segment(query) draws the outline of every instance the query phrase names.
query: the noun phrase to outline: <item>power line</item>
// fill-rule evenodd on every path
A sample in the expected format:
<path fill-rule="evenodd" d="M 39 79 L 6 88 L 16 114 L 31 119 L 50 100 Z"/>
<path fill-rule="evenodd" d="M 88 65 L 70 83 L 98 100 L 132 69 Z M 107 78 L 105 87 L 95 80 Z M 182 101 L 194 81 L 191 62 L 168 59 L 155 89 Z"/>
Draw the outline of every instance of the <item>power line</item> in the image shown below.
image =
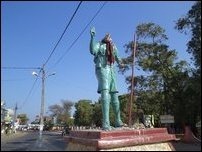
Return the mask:
<path fill-rule="evenodd" d="M 0 67 L 3 69 L 42 69 L 39 67 Z"/>
<path fill-rule="evenodd" d="M 59 39 L 54 48 L 50 54 L 48 58 L 44 64 L 45 65 L 46 65 L 48 61 L 49 61 L 55 50 L 61 40 L 65 33 L 70 24 L 78 10 L 82 2 L 81 0 L 77 7 L 70 20 L 68 24 L 65 28 L 65 29 Z"/>
<path fill-rule="evenodd" d="M 21 78 L 19 79 L 1 79 L 1 81 L 8 81 L 6 82 L 15 81 L 21 81 L 30 80 L 32 78 Z"/>
<path fill-rule="evenodd" d="M 107 2 L 104 2 L 104 3 L 96 13 L 90 21 L 81 32 L 77 38 L 75 40 L 70 46 L 66 52 L 61 57 L 56 63 L 55 65 L 59 63 L 62 59 L 73 46 L 85 31 L 87 28 L 92 22 L 95 18 L 100 12 Z M 69 26 L 74 17 L 80 6 L 82 2 L 82 0 L 77 7 L 77 8 L 74 13 L 65 29 L 57 43 L 51 53 L 48 58 L 44 64 L 44 66 L 47 64 L 55 50 L 61 40 L 64 35 L 64 34 Z M 2 69 L 40 69 L 39 74 L 42 70 L 42 68 L 40 67 L 36 67 L 38 68 L 34 67 L 2 67 Z M 38 77 L 37 77 L 34 82 L 30 90 L 21 107 L 17 109 L 21 109 L 28 100 L 28 99 L 31 94 L 36 83 L 38 79 Z"/>
<path fill-rule="evenodd" d="M 1 67 L 2 69 L 13 70 L 14 68 L 14 70 L 18 69 L 22 70 L 21 69 L 25 70 L 30 69 L 40 69 L 39 74 L 41 72 L 42 68 L 40 67 Z M 21 107 L 17 109 L 21 109 L 28 100 L 28 99 L 31 94 L 36 83 L 38 79 L 38 77 L 37 77 L 34 82 L 31 88 L 28 93 L 28 94 L 23 103 Z M 16 79 L 14 80 L 2 80 L 5 81 L 16 81 Z M 23 80 L 22 78 L 21 80 Z"/>
<path fill-rule="evenodd" d="M 28 100 L 28 99 L 31 94 L 36 83 L 38 79 L 39 78 L 36 78 L 30 90 L 29 91 L 28 95 L 27 96 L 23 102 L 21 107 L 18 109 L 21 109 Z"/>
<path fill-rule="evenodd" d="M 28 99 L 31 94 L 36 83 L 38 79 L 38 78 L 37 76 L 30 90 L 29 91 L 27 96 L 23 102 L 21 107 L 17 109 L 21 109 L 28 100 Z M 41 69 L 40 69 L 39 73 L 43 70 Z"/>
<path fill-rule="evenodd" d="M 47 64 L 54 52 L 59 43 L 64 35 L 67 29 L 72 21 L 78 10 L 82 2 L 81 0 L 77 7 L 70 20 L 68 24 L 65 28 L 65 29 L 59 39 L 51 53 L 45 63 L 44 66 Z M 39 74 L 42 70 L 42 68 L 40 67 L 35 68 L 37 67 L 0 67 L 3 69 L 40 69 L 40 70 Z M 29 92 L 22 105 L 20 108 L 22 108 L 24 105 L 28 100 L 29 96 L 30 96 L 35 85 L 38 79 L 38 77 L 37 77 L 34 82 Z"/>
<path fill-rule="evenodd" d="M 81 32 L 79 35 L 73 42 L 67 50 L 57 61 L 54 65 L 54 66 L 59 63 L 70 50 L 77 41 L 85 31 L 89 25 L 90 25 L 97 15 L 98 15 L 105 5 L 106 5 L 107 1 L 105 2 L 104 3 L 96 13 L 90 21 Z"/>
<path fill-rule="evenodd" d="M 51 53 L 46 61 L 43 65 L 45 66 L 48 62 L 53 54 L 56 48 L 64 35 L 67 29 L 72 21 L 80 6 L 82 2 L 81 0 L 77 7 L 70 20 L 68 24 L 65 28 L 65 29 L 59 39 Z M 40 69 L 40 70 L 39 74 L 42 70 L 42 68 L 40 67 L 37 68 L 33 67 L 0 67 L 3 69 Z M 29 96 L 30 96 L 35 85 L 38 79 L 38 77 L 37 77 L 34 82 L 29 92 L 22 105 L 20 108 L 22 108 L 22 107 L 28 100 Z"/>

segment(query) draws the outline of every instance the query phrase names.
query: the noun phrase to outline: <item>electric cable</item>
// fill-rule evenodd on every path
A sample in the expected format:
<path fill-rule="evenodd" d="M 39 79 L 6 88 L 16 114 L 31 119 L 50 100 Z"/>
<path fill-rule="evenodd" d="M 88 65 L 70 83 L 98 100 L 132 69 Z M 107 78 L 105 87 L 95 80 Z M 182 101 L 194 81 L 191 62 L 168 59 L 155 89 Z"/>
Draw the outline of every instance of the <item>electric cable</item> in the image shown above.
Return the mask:
<path fill-rule="evenodd" d="M 65 28 L 62 34 L 56 44 L 54 48 L 51 52 L 47 60 L 45 61 L 44 66 L 47 64 L 54 52 L 59 43 L 64 35 L 69 26 L 77 12 L 82 2 L 81 0 L 77 7 L 72 16 L 68 24 Z"/>
<path fill-rule="evenodd" d="M 81 36 L 83 34 L 87 28 L 92 22 L 95 18 L 100 12 L 106 4 L 107 2 L 106 0 L 96 13 L 90 21 L 84 28 L 78 36 L 73 42 L 67 50 L 67 51 L 64 52 L 64 53 L 57 61 L 53 66 L 57 65 L 64 57 L 70 50 Z"/>

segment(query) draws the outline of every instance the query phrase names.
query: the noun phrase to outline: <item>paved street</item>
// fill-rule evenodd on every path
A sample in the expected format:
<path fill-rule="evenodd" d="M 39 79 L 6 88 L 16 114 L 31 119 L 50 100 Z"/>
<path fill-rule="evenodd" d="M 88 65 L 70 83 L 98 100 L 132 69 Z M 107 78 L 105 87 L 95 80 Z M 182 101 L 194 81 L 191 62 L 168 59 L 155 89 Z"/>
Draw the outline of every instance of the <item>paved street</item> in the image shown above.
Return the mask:
<path fill-rule="evenodd" d="M 41 139 L 39 137 L 39 133 L 37 132 L 28 132 L 26 133 L 19 133 L 15 135 L 12 137 L 5 137 L 5 135 L 4 134 L 1 138 L 1 151 L 65 151 L 67 143 L 66 144 L 63 138 L 60 134 L 61 133 L 53 132 L 44 132 Z"/>

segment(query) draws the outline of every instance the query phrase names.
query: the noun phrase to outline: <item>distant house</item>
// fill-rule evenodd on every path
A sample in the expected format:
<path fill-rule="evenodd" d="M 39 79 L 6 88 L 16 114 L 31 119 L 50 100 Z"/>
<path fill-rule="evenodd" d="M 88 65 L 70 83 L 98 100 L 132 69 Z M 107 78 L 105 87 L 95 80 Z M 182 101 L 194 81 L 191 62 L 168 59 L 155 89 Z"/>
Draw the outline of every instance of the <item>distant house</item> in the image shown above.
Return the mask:
<path fill-rule="evenodd" d="M 14 111 L 11 109 L 7 109 L 5 106 L 5 105 L 4 101 L 1 101 L 1 133 L 4 133 L 5 131 L 5 127 L 8 123 L 9 126 L 13 121 Z"/>
<path fill-rule="evenodd" d="M 7 112 L 6 108 L 5 110 L 5 105 L 4 101 L 1 101 L 1 123 L 4 122 L 5 116 Z"/>

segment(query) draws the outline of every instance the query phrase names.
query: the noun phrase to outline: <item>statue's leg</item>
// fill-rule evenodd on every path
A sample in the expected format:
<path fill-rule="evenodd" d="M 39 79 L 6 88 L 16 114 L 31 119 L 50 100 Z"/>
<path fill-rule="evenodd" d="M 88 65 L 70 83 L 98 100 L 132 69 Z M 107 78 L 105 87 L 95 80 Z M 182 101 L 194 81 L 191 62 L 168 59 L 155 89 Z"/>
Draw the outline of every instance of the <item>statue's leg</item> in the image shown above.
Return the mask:
<path fill-rule="evenodd" d="M 121 122 L 120 113 L 120 108 L 119 101 L 117 93 L 110 93 L 111 95 L 111 99 L 113 110 L 115 114 L 115 127 L 120 127 L 124 125 L 122 121 Z"/>
<path fill-rule="evenodd" d="M 107 90 L 102 90 L 101 93 L 101 97 L 102 113 L 102 129 L 105 130 L 111 130 L 109 118 L 109 105 L 110 103 L 109 100 L 110 102 L 109 97 L 109 91 Z"/>

